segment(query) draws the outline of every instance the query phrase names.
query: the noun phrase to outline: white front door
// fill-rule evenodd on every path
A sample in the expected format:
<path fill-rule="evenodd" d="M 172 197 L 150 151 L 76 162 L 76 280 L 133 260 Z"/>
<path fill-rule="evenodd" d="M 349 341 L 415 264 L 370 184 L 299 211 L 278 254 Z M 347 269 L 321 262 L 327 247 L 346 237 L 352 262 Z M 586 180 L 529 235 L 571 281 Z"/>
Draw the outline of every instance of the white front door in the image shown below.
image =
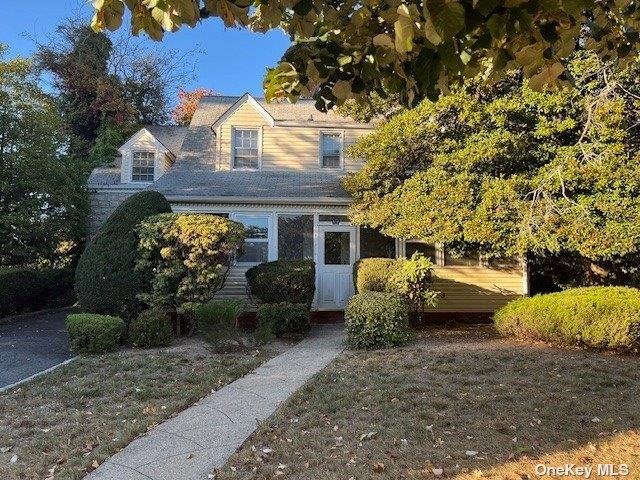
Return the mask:
<path fill-rule="evenodd" d="M 353 263 L 355 262 L 356 250 L 356 227 L 350 226 L 319 226 L 318 231 L 319 236 L 318 275 L 318 309 L 323 310 L 344 310 L 347 301 L 354 291 L 352 276 Z"/>

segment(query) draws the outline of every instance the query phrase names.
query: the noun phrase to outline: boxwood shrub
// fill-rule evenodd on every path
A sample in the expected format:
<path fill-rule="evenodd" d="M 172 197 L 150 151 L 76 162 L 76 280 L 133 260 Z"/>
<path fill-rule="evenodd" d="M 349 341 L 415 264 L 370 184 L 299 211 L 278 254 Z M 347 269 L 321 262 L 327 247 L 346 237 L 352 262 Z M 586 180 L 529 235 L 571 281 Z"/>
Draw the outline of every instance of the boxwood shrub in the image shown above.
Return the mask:
<path fill-rule="evenodd" d="M 570 289 L 561 292 L 514 300 L 497 311 L 494 316 L 495 326 L 500 333 L 514 336 L 521 339 L 544 341 L 562 346 L 575 346 L 599 349 L 636 350 L 640 349 L 640 290 L 626 287 L 587 287 Z"/>
<path fill-rule="evenodd" d="M 70 305 L 74 302 L 73 289 L 73 269 L 41 269 L 19 268 L 0 269 L 0 317 L 8 315 L 22 313 L 47 308 L 52 308 Z"/>
<path fill-rule="evenodd" d="M 315 294 L 315 262 L 308 260 L 299 261 L 280 260 L 263 263 L 251 268 L 246 272 L 246 276 L 251 296 L 257 299 L 258 303 L 274 303 L 287 302 L 311 305 Z"/>
<path fill-rule="evenodd" d="M 353 279 L 356 292 L 361 293 L 371 291 L 384 292 L 389 290 L 389 280 L 391 272 L 397 260 L 386 258 L 379 258 L 378 257 L 361 259 L 354 263 L 353 270 Z"/>
<path fill-rule="evenodd" d="M 394 293 L 376 292 L 367 292 L 353 295 L 345 308 L 345 319 L 347 338 L 347 344 L 350 348 L 361 349 L 389 348 L 402 345 L 410 338 L 409 321 L 409 308 L 404 298 L 400 295 Z"/>
<path fill-rule="evenodd" d="M 120 316 L 127 319 L 135 318 L 142 309 L 142 303 L 136 296 L 146 289 L 148 284 L 147 274 L 134 269 L 138 258 L 138 236 L 135 229 L 144 219 L 159 213 L 171 212 L 171 206 L 162 194 L 152 191 L 143 191 L 135 194 L 124 201 L 112 214 L 89 243 L 81 256 L 76 270 L 75 289 L 79 304 L 87 312 Z"/>
<path fill-rule="evenodd" d="M 137 318 L 132 321 L 129 330 L 129 337 L 134 347 L 142 348 L 152 348 L 165 347 L 170 345 L 172 340 L 172 327 L 170 319 L 166 312 L 157 308 L 151 308 L 140 313 Z"/>
<path fill-rule="evenodd" d="M 82 354 L 98 354 L 116 350 L 117 349 L 125 329 L 125 323 L 121 318 L 110 316 L 86 313 L 68 315 L 66 322 L 71 348 L 74 352 Z"/>
<path fill-rule="evenodd" d="M 310 310 L 308 304 L 281 302 L 270 304 L 262 304 L 258 306 L 257 315 L 258 325 L 262 327 L 269 326 L 274 335 L 281 337 L 286 334 L 307 334 L 310 328 Z"/>

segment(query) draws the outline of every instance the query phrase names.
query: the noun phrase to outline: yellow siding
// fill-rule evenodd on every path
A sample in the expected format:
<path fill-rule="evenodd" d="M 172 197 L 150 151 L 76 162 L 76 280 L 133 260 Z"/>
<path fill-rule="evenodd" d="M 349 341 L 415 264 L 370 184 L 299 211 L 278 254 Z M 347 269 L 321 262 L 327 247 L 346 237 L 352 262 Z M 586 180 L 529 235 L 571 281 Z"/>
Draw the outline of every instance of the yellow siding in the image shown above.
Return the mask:
<path fill-rule="evenodd" d="M 338 127 L 325 128 L 321 126 L 271 126 L 251 104 L 245 103 L 236 110 L 219 128 L 219 163 L 218 168 L 222 170 L 229 170 L 231 166 L 231 148 L 232 128 L 250 127 L 262 129 L 262 171 L 282 170 L 319 171 L 319 151 L 320 131 L 343 132 L 344 144 L 345 149 L 357 141 L 360 136 L 366 134 L 369 130 L 360 128 Z M 344 172 L 358 171 L 362 166 L 362 160 L 344 157 Z"/>
<path fill-rule="evenodd" d="M 433 286 L 434 290 L 441 292 L 437 307 L 428 309 L 428 311 L 455 312 L 491 312 L 513 299 L 523 295 L 523 273 L 521 267 L 505 268 L 498 269 L 483 267 L 435 267 L 434 272 L 435 276 Z"/>
<path fill-rule="evenodd" d="M 512 299 L 522 296 L 523 292 L 523 278 L 522 269 L 518 267 L 503 269 L 496 269 L 481 267 L 435 267 L 434 272 L 435 276 L 433 286 L 434 290 L 441 292 L 437 307 L 426 311 L 443 312 L 492 312 Z M 233 266 L 230 271 L 224 288 L 216 294 L 216 299 L 229 298 L 235 298 L 247 301 L 248 311 L 256 309 L 249 301 L 246 292 L 246 282 L 245 273 L 248 267 Z"/>

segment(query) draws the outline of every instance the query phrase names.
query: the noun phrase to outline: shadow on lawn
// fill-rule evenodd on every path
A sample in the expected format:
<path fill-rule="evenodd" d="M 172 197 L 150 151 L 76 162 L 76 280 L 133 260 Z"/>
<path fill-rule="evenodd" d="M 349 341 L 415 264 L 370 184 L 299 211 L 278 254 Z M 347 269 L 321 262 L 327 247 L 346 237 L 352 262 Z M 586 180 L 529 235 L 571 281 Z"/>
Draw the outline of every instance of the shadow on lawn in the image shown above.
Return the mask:
<path fill-rule="evenodd" d="M 434 478 L 433 469 L 443 468 L 443 477 L 512 479 L 535 478 L 535 464 L 541 459 L 555 465 L 565 464 L 628 463 L 632 469 L 629 478 L 640 478 L 640 438 L 636 431 L 640 423 L 640 358 L 581 351 L 571 351 L 518 343 L 497 337 L 489 327 L 453 331 L 440 329 L 422 331 L 414 343 L 406 348 L 386 351 L 347 353 L 296 394 L 269 424 L 263 427 L 229 463 L 238 469 L 230 478 L 268 478 L 279 463 L 286 464 L 288 478 Z M 259 458 L 247 448 L 253 445 L 260 448 L 265 444 L 273 451 L 267 458 Z"/>

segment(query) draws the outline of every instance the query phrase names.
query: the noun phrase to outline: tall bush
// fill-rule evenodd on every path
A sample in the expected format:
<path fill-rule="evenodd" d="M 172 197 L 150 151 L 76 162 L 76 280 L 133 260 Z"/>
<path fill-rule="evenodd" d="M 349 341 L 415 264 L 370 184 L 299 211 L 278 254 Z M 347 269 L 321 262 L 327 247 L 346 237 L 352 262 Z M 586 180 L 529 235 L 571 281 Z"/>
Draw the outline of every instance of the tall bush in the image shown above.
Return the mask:
<path fill-rule="evenodd" d="M 244 227 L 239 223 L 217 216 L 202 214 L 178 214 L 166 213 L 151 217 L 143 221 L 137 229 L 140 239 L 138 247 L 139 255 L 136 270 L 151 276 L 149 292 L 141 293 L 139 298 L 152 307 L 158 307 L 177 314 L 192 312 L 196 305 L 210 301 L 215 293 L 223 287 L 229 268 L 244 240 Z"/>
<path fill-rule="evenodd" d="M 245 273 L 250 293 L 260 303 L 274 303 L 287 302 L 311 305 L 315 294 L 315 262 L 308 260 L 280 260 L 263 263 L 251 268 Z"/>
<path fill-rule="evenodd" d="M 385 292 L 398 294 L 404 298 L 413 311 L 421 311 L 427 306 L 436 306 L 438 293 L 431 289 L 433 264 L 429 258 L 416 251 L 410 258 L 389 259 L 385 258 L 368 258 L 359 260 L 354 266 L 354 282 L 357 293 L 374 292 Z"/>
<path fill-rule="evenodd" d="M 79 303 L 84 311 L 119 316 L 129 319 L 135 318 L 143 307 L 137 296 L 149 285 L 145 272 L 135 269 L 138 256 L 137 248 L 139 241 L 136 228 L 145 218 L 164 212 L 171 212 L 171 206 L 162 194 L 152 191 L 143 191 L 133 195 L 127 199 L 114 211 L 87 246 L 80 259 L 76 270 L 75 288 Z"/>
<path fill-rule="evenodd" d="M 627 287 L 588 287 L 571 289 L 561 292 L 514 300 L 497 311 L 494 316 L 495 327 L 500 333 L 530 340 L 541 340 L 559 345 L 606 349 L 639 350 L 640 346 L 640 290 Z"/>

